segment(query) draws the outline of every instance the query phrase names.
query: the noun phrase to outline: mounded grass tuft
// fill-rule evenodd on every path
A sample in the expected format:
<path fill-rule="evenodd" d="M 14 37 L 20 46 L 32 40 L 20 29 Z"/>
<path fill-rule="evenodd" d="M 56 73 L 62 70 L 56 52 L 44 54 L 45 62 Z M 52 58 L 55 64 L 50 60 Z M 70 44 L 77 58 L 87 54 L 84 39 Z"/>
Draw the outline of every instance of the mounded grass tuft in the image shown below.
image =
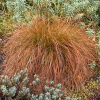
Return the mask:
<path fill-rule="evenodd" d="M 22 29 L 16 30 L 13 36 L 9 38 L 9 40 L 5 47 L 6 53 L 5 64 L 4 64 L 6 67 L 3 73 L 3 74 L 7 75 L 11 77 L 16 73 L 27 68 L 28 70 L 28 74 L 30 79 L 33 80 L 33 76 L 34 74 L 38 74 L 40 78 L 40 79 L 44 79 L 45 76 L 47 80 L 53 80 L 57 83 L 62 83 L 62 86 L 66 87 L 67 85 L 69 88 L 73 88 L 74 86 L 79 87 L 85 79 L 89 78 L 92 73 L 90 69 L 89 68 L 89 63 L 96 60 L 97 55 L 96 54 L 96 47 L 94 42 L 86 35 L 85 30 L 86 29 L 79 28 L 78 24 L 73 22 L 70 22 L 65 19 L 56 19 L 49 21 L 45 18 L 41 19 L 38 17 L 34 19 L 33 19 L 31 25 L 28 25 Z"/>

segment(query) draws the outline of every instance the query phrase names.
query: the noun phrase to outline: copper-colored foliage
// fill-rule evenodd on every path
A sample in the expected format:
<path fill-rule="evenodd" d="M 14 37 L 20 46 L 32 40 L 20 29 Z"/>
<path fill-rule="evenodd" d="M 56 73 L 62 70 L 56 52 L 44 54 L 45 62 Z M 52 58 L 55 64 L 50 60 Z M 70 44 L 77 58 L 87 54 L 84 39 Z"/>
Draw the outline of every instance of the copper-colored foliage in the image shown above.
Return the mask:
<path fill-rule="evenodd" d="M 80 29 L 78 25 L 74 23 L 75 24 L 74 26 L 72 22 L 66 22 L 68 21 L 64 19 L 62 20 L 58 19 L 50 21 L 49 22 L 46 18 L 40 19 L 41 18 L 37 18 L 32 20 L 33 24 L 23 28 L 15 31 L 15 34 L 11 37 L 10 37 L 8 42 L 5 47 L 6 47 L 6 54 L 5 65 L 6 67 L 3 73 L 3 74 L 7 74 L 10 78 L 11 77 L 16 73 L 27 68 L 30 80 L 30 82 L 33 78 L 33 74 L 38 74 L 41 80 L 45 77 L 49 80 L 53 80 L 57 83 L 62 83 L 64 87 L 65 86 L 71 87 L 76 86 L 78 87 L 86 78 L 90 77 L 91 73 L 88 67 L 90 67 L 88 65 L 91 61 L 95 61 L 96 59 L 96 52 L 95 43 L 86 35 L 85 30 L 86 29 Z"/>

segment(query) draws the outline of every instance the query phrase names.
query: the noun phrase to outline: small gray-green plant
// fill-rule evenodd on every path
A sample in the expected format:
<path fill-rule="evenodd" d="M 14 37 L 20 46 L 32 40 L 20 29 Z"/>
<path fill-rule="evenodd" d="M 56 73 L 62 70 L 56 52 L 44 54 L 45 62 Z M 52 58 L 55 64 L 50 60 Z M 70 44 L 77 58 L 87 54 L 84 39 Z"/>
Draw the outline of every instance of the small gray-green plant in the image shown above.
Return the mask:
<path fill-rule="evenodd" d="M 96 12 L 98 11 L 100 5 L 100 1 L 98 0 L 18 0 L 10 1 L 12 0 L 7 0 L 6 4 L 9 12 L 12 13 L 12 18 L 17 19 L 15 20 L 19 21 L 24 19 L 21 18 L 25 18 L 24 20 L 26 19 L 28 18 L 27 14 L 28 10 L 32 15 L 32 13 L 37 14 L 37 13 L 45 16 L 46 15 L 52 16 L 55 15 L 62 17 L 67 16 L 72 17 L 72 18 L 76 16 L 77 17 L 75 18 L 80 20 L 84 14 L 84 22 L 85 20 L 89 22 L 89 23 L 94 21 L 95 23 L 96 24 L 97 24 L 100 16 L 98 15 L 100 14 Z M 28 1 L 30 3 L 32 3 L 32 6 L 31 6 L 25 2 Z"/>
<path fill-rule="evenodd" d="M 66 97 L 64 93 L 62 92 L 61 88 L 61 84 L 56 84 L 55 86 L 54 81 L 48 82 L 50 81 L 46 81 L 45 84 L 45 86 L 43 86 L 41 80 L 40 80 L 38 75 L 35 74 L 34 76 L 35 80 L 30 83 L 29 86 L 26 87 L 26 83 L 30 82 L 29 81 L 28 74 L 26 73 L 27 71 L 27 69 L 23 70 L 25 71 L 22 70 L 18 73 L 13 76 L 15 77 L 12 77 L 9 81 L 8 76 L 4 76 L 2 75 L 0 79 L 0 99 L 11 100 L 78 100 L 75 98 Z M 41 84 L 41 88 L 42 89 L 38 88 L 37 84 L 38 85 Z M 32 94 L 30 88 L 32 89 L 33 87 L 33 91 Z M 33 92 L 38 91 L 37 92 L 37 94 Z M 41 92 L 40 94 L 40 90 L 42 90 Z"/>
<path fill-rule="evenodd" d="M 17 0 L 11 1 L 13 0 L 7 0 L 6 3 L 8 11 L 10 14 L 11 19 L 12 19 L 18 22 L 24 21 L 24 22 L 28 20 L 30 20 L 29 13 L 28 14 L 29 10 L 31 13 L 31 10 L 33 10 L 31 6 L 28 5 L 24 2 L 27 0 Z"/>

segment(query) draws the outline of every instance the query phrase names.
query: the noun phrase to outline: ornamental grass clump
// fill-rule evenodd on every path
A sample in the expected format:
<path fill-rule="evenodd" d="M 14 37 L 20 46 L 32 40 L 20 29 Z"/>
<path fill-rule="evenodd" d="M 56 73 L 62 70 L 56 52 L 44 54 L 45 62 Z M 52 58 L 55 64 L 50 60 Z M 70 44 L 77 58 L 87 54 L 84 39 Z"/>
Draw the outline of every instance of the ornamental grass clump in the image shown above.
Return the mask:
<path fill-rule="evenodd" d="M 95 43 L 87 36 L 85 32 L 86 30 L 83 28 L 79 28 L 79 26 L 76 22 L 76 25 L 73 21 L 69 21 L 65 19 L 57 19 L 49 20 L 45 18 L 40 19 L 42 18 L 37 17 L 32 20 L 32 24 L 28 25 L 22 29 L 16 30 L 14 34 L 10 37 L 8 42 L 5 46 L 6 55 L 4 64 L 6 67 L 4 71 L 3 72 L 4 75 L 9 75 L 7 76 L 11 77 L 16 73 L 27 68 L 30 80 L 28 81 L 32 81 L 34 79 L 33 75 L 37 73 L 42 81 L 44 77 L 48 80 L 54 80 L 56 84 L 57 83 L 61 83 L 63 87 L 66 87 L 73 88 L 74 86 L 79 87 L 85 79 L 89 78 L 92 74 L 90 69 L 89 68 L 89 63 L 97 60 L 96 50 Z"/>

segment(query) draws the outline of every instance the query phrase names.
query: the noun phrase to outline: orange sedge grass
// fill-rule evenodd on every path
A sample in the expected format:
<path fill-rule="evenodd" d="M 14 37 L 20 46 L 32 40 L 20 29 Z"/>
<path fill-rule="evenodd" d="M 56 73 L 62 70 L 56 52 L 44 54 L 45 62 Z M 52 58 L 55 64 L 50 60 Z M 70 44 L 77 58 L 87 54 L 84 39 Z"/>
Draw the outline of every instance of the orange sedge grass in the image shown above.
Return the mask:
<path fill-rule="evenodd" d="M 14 35 L 10 37 L 8 42 L 5 46 L 6 56 L 4 65 L 6 66 L 5 70 L 3 72 L 4 75 L 8 75 L 11 78 L 13 75 L 21 70 L 24 70 L 26 67 L 28 70 L 28 74 L 31 82 L 34 78 L 33 75 L 35 74 L 39 75 L 40 79 L 44 79 L 45 76 L 47 80 L 54 80 L 56 84 L 57 83 L 62 83 L 62 86 L 71 88 L 72 87 L 76 86 L 77 87 L 81 86 L 85 79 L 89 78 L 91 74 L 92 74 L 90 69 L 89 68 L 89 63 L 93 61 L 96 61 L 97 57 L 96 50 L 96 46 L 94 42 L 87 36 L 84 28 L 79 28 L 79 25 L 74 23 L 70 21 L 70 22 L 65 19 L 56 19 L 49 21 L 45 18 L 41 19 L 38 17 L 32 20 L 32 24 L 25 27 L 21 29 L 15 31 Z"/>

